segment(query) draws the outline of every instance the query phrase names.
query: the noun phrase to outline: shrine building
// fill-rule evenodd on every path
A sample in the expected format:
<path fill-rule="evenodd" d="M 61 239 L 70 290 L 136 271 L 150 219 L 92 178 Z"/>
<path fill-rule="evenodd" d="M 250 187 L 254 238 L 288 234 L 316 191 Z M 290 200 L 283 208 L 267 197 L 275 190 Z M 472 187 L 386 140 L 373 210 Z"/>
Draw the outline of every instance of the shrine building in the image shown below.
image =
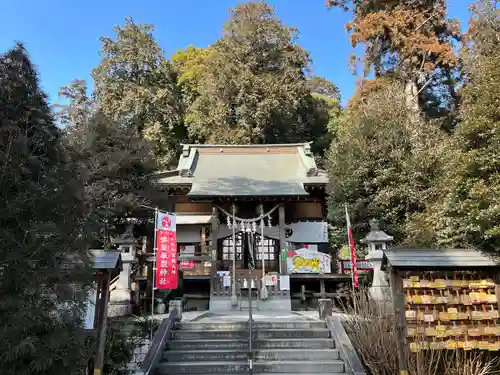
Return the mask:
<path fill-rule="evenodd" d="M 207 145 L 185 144 L 176 169 L 157 173 L 154 180 L 168 193 L 172 203 L 171 208 L 176 215 L 177 241 L 183 291 L 187 309 L 226 311 L 248 308 L 247 292 L 252 291 L 256 309 L 294 309 L 305 303 L 306 299 L 331 296 L 338 288 L 337 282 L 349 281 L 350 277 L 336 274 L 336 259 L 332 259 L 328 243 L 328 228 L 326 220 L 326 196 L 327 177 L 326 172 L 318 168 L 312 153 L 310 143 L 291 144 L 243 145 Z"/>

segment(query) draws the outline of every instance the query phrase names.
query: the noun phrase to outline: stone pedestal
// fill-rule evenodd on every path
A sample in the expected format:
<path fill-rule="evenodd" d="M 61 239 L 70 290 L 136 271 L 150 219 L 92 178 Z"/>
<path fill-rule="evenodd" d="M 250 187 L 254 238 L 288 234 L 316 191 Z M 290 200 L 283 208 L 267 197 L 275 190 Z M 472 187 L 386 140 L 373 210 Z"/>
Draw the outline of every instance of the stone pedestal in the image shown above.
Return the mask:
<path fill-rule="evenodd" d="M 319 319 L 324 320 L 329 316 L 332 316 L 333 308 L 333 301 L 330 299 L 318 299 L 318 307 Z"/>
<path fill-rule="evenodd" d="M 160 299 L 156 299 L 155 304 L 155 314 L 160 314 L 158 315 L 165 314 L 166 308 L 166 306 L 163 300 L 159 298 Z"/>
<path fill-rule="evenodd" d="M 393 237 L 381 230 L 378 221 L 373 218 L 370 222 L 370 231 L 368 234 L 361 242 L 367 244 L 369 251 L 365 259 L 372 263 L 374 274 L 372 284 L 369 291 L 371 298 L 378 303 L 380 308 L 386 309 L 387 302 L 390 302 L 390 292 L 389 285 L 387 281 L 385 273 L 382 269 L 382 263 L 384 256 L 384 252 L 387 248 L 387 244 L 393 241 Z"/>
<path fill-rule="evenodd" d="M 132 314 L 131 287 L 131 280 L 130 275 L 132 263 L 123 263 L 123 269 L 121 272 L 115 289 L 111 290 L 110 295 L 110 299 L 108 313 L 108 317 L 126 316 Z"/>
<path fill-rule="evenodd" d="M 130 223 L 124 233 L 119 236 L 112 241 L 114 245 L 117 245 L 120 252 L 123 264 L 123 268 L 116 283 L 116 287 L 111 285 L 110 299 L 109 303 L 108 316 L 112 317 L 119 316 L 126 316 L 132 314 L 132 309 L 131 290 L 132 286 L 131 277 L 132 265 L 137 262 L 136 253 L 136 248 L 138 243 L 133 234 L 134 224 Z"/>
<path fill-rule="evenodd" d="M 374 271 L 372 285 L 369 290 L 370 296 L 373 300 L 379 303 L 384 305 L 390 301 L 390 291 L 385 272 L 382 269 L 382 262 L 384 254 L 382 250 L 374 250 L 367 254 L 366 259 L 372 263 Z"/>
<path fill-rule="evenodd" d="M 183 301 L 179 299 L 180 300 L 170 300 L 169 303 L 169 314 L 173 312 L 175 309 L 175 316 L 177 320 L 181 320 L 182 319 L 183 307 Z"/>

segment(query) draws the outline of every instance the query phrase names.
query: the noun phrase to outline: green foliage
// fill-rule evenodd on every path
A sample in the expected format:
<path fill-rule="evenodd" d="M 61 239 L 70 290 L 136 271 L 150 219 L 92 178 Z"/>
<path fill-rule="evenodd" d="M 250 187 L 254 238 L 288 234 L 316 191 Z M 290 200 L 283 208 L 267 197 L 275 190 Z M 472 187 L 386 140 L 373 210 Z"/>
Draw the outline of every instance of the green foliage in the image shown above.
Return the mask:
<path fill-rule="evenodd" d="M 67 136 L 69 148 L 73 159 L 83 180 L 85 191 L 85 198 L 88 203 L 87 222 L 93 241 L 93 245 L 106 248 L 110 246 L 110 239 L 122 233 L 129 218 L 134 218 L 138 219 L 151 217 L 151 212 L 142 205 L 149 205 L 153 196 L 154 188 L 149 177 L 157 168 L 148 144 L 133 128 L 121 125 L 97 112 L 89 119 L 84 132 L 69 132 Z"/>
<path fill-rule="evenodd" d="M 345 121 L 337 130 L 336 138 L 332 143 L 328 161 L 328 169 L 330 177 L 329 215 L 332 222 L 332 241 L 340 248 L 345 242 L 345 215 L 344 204 L 348 203 L 355 238 L 359 239 L 367 234 L 370 218 L 380 219 L 382 227 L 389 233 L 395 236 L 396 242 L 401 242 L 407 238 L 406 227 L 414 214 L 424 211 L 434 193 L 433 189 L 435 181 L 442 175 L 448 149 L 448 143 L 445 136 L 435 124 L 414 117 L 410 109 L 405 105 L 406 99 L 402 85 L 394 83 L 385 88 L 368 93 L 362 104 L 349 112 Z"/>
<path fill-rule="evenodd" d="M 88 87 L 85 81 L 83 80 L 76 79 L 68 85 L 61 88 L 58 96 L 69 103 L 65 105 L 58 104 L 54 106 L 56 118 L 60 121 L 61 125 L 65 126 L 66 131 L 75 132 L 85 132 L 87 124 L 90 118 L 95 111 L 96 104 L 94 98 L 89 97 L 88 92 Z"/>
<path fill-rule="evenodd" d="M 184 50 L 179 51 L 174 54 L 171 59 L 172 65 L 178 76 L 177 83 L 180 88 L 182 95 L 182 100 L 185 108 L 192 104 L 192 103 L 199 93 L 199 87 L 201 84 L 206 66 L 205 61 L 210 56 L 211 48 L 196 48 L 191 45 Z"/>
<path fill-rule="evenodd" d="M 188 77 L 194 76 L 202 78 L 196 80 L 196 98 L 187 109 L 185 120 L 190 137 L 200 142 L 249 144 L 254 143 L 281 143 L 314 140 L 326 134 L 328 121 L 316 115 L 316 101 L 312 97 L 305 75 L 309 65 L 309 55 L 296 44 L 297 32 L 294 28 L 282 24 L 275 14 L 273 8 L 262 2 L 251 2 L 238 5 L 231 11 L 231 17 L 225 25 L 223 36 L 201 56 L 203 68 L 200 68 L 200 59 L 187 58 L 190 68 Z M 185 52 L 192 56 L 195 50 Z M 181 75 L 187 76 L 185 70 Z"/>
<path fill-rule="evenodd" d="M 102 37 L 101 63 L 93 70 L 95 93 L 88 97 L 86 82 L 77 80 L 62 89 L 61 94 L 70 104 L 58 107 L 58 118 L 70 133 L 86 132 L 87 125 L 97 108 L 102 115 L 114 122 L 137 132 L 139 136 L 149 142 L 155 160 L 159 166 L 167 167 L 174 164 L 183 142 L 218 143 L 283 143 L 313 141 L 313 152 L 321 158 L 331 141 L 341 114 L 339 90 L 335 85 L 320 77 L 307 78 L 310 60 L 307 52 L 297 45 L 297 30 L 282 24 L 275 14 L 273 8 L 262 2 L 249 2 L 235 7 L 220 39 L 207 48 L 188 47 L 174 54 L 169 62 L 154 37 L 152 25 L 136 24 L 128 17 L 124 25 L 114 27 L 114 38 Z"/>
<path fill-rule="evenodd" d="M 345 25 L 350 37 L 350 41 L 353 47 L 364 47 L 362 56 L 351 55 L 351 60 L 354 70 L 361 64 L 365 78 L 372 75 L 376 78 L 391 77 L 405 84 L 408 97 L 408 105 L 414 106 L 415 112 L 422 112 L 429 118 L 440 119 L 442 128 L 449 131 L 455 126 L 459 97 L 456 84 L 460 81 L 460 60 L 456 53 L 456 43 L 461 40 L 460 26 L 457 21 L 446 18 L 447 10 L 447 2 L 443 0 L 404 0 L 400 1 L 388 0 L 327 0 L 327 6 L 341 8 L 352 13 L 352 19 Z"/>
<path fill-rule="evenodd" d="M 106 343 L 104 353 L 104 364 L 102 370 L 102 375 L 129 375 L 134 373 L 129 365 L 134 361 L 134 351 L 139 348 L 144 346 L 148 343 L 151 332 L 155 334 L 159 326 L 158 321 L 147 318 L 135 317 L 129 318 L 108 318 L 106 338 Z M 95 354 L 97 341 L 92 337 L 87 340 L 86 345 L 88 355 L 87 360 L 93 360 Z"/>
<path fill-rule="evenodd" d="M 444 213 L 439 222 L 439 241 L 449 246 L 470 246 L 489 251 L 498 252 L 500 248 L 500 86 L 500 14 L 497 1 L 484 0 L 476 3 L 472 14 L 469 46 L 466 61 L 467 82 L 463 90 L 463 101 L 461 105 L 461 121 L 457 130 L 456 139 L 460 153 L 451 166 L 447 182 L 450 189 L 444 200 Z"/>
<path fill-rule="evenodd" d="M 39 87 L 37 75 L 23 47 L 18 46 L 0 57 L 0 196 L 0 327 L 0 363 L 1 373 L 7 375 L 63 375 L 74 374 L 81 368 L 84 355 L 84 331 L 82 327 L 82 315 L 86 296 L 83 289 L 92 280 L 82 229 L 84 217 L 84 203 L 80 180 L 61 143 L 61 133 L 55 124 L 47 104 L 46 97 Z"/>
<path fill-rule="evenodd" d="M 97 99 L 102 113 L 111 119 L 134 129 L 152 142 L 156 158 L 160 164 L 167 165 L 173 162 L 178 146 L 178 142 L 185 137 L 185 131 L 182 119 L 182 110 L 179 90 L 176 84 L 176 76 L 170 63 L 165 59 L 162 51 L 153 36 L 153 25 L 135 24 L 132 19 L 127 18 L 124 26 L 114 27 L 115 39 L 104 37 L 100 38 L 103 44 L 101 53 L 102 61 L 93 71 Z"/>

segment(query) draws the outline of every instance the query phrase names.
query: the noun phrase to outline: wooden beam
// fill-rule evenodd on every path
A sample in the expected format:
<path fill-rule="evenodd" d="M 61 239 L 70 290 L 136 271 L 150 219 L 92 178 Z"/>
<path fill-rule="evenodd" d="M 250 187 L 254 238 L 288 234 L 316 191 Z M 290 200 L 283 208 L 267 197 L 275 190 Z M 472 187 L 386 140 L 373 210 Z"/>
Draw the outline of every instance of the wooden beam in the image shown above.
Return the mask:
<path fill-rule="evenodd" d="M 497 308 L 500 312 L 500 297 L 499 299 L 500 293 L 500 273 L 497 271 L 494 275 L 493 280 L 494 278 L 495 286 L 495 294 L 497 297 Z"/>
<path fill-rule="evenodd" d="M 389 271 L 390 273 L 390 280 L 393 309 L 395 320 L 395 325 L 396 333 L 399 370 L 400 375 L 408 375 L 408 350 L 407 346 L 406 323 L 404 307 L 405 305 L 405 299 L 403 287 L 403 279 L 397 269 L 390 267 Z"/>
<path fill-rule="evenodd" d="M 211 246 L 210 250 L 211 262 L 211 280 L 215 280 L 217 269 L 217 260 L 216 255 L 218 248 L 218 229 L 217 225 L 218 215 L 218 210 L 214 205 L 212 208 L 212 217 L 211 226 L 212 224 L 211 233 Z M 211 282 L 211 289 L 213 286 L 213 282 Z M 213 290 L 210 291 L 212 295 Z M 215 255 L 213 254 L 215 250 Z"/>
<path fill-rule="evenodd" d="M 320 294 L 321 298 L 326 298 L 325 281 L 324 279 L 320 279 Z"/>
<path fill-rule="evenodd" d="M 202 254 L 206 254 L 206 229 L 205 225 L 203 225 L 201 231 L 201 250 Z"/>
<path fill-rule="evenodd" d="M 280 205 L 278 209 L 279 213 L 279 244 L 280 248 L 279 257 L 281 266 L 280 269 L 280 273 L 283 274 L 287 274 L 287 270 L 286 259 L 287 258 L 283 259 L 282 253 L 284 250 L 286 245 L 285 240 L 285 207 L 282 203 L 282 205 Z"/>
<path fill-rule="evenodd" d="M 98 336 L 97 349 L 94 364 L 94 375 L 101 375 L 102 370 L 104 363 L 104 357 L 106 340 L 107 326 L 107 319 L 109 299 L 109 288 L 110 276 L 109 271 L 107 278 L 103 281 L 101 285 L 102 291 L 101 298 L 99 302 L 99 319 Z"/>

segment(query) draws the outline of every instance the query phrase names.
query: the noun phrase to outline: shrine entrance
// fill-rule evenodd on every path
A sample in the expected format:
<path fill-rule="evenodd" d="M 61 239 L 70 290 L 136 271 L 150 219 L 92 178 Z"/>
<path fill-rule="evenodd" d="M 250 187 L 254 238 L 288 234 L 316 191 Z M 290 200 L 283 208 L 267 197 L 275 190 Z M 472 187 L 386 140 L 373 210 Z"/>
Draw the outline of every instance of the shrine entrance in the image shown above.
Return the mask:
<path fill-rule="evenodd" d="M 277 272 L 279 269 L 279 242 L 275 239 L 264 237 L 257 233 L 236 232 L 234 241 L 232 235 L 219 240 L 218 265 L 218 270 L 230 270 L 233 265 L 233 250 L 236 257 L 235 262 L 236 270 L 240 270 L 252 268 L 261 270 L 263 261 L 265 262 L 264 267 L 267 272 Z M 254 241 L 250 241 L 253 245 L 253 249 L 250 248 L 249 241 L 244 237 L 253 236 Z M 234 243 L 234 251 L 233 248 L 233 241 Z"/>
<path fill-rule="evenodd" d="M 247 213 L 245 218 L 236 216 L 234 203 L 229 212 L 220 207 L 217 207 L 225 217 L 227 226 L 220 225 L 217 229 L 218 238 L 217 242 L 216 271 L 212 281 L 210 304 L 210 310 L 243 309 L 249 292 L 255 296 L 256 308 L 279 309 L 290 310 L 291 306 L 289 291 L 289 287 L 279 283 L 280 267 L 280 240 L 263 235 L 267 229 L 272 227 L 271 214 L 281 206 L 281 204 L 276 205 L 265 213 L 263 203 L 258 206 L 258 216 L 252 217 L 251 213 Z"/>

